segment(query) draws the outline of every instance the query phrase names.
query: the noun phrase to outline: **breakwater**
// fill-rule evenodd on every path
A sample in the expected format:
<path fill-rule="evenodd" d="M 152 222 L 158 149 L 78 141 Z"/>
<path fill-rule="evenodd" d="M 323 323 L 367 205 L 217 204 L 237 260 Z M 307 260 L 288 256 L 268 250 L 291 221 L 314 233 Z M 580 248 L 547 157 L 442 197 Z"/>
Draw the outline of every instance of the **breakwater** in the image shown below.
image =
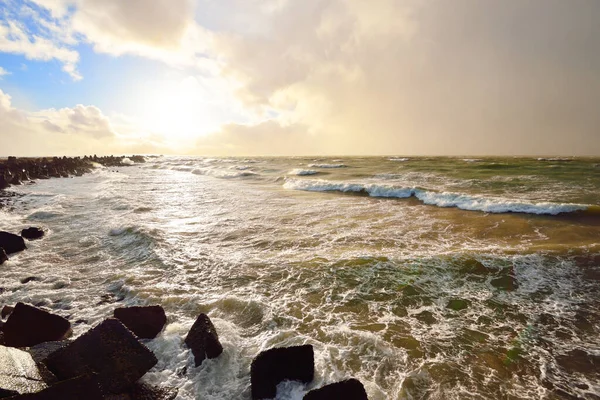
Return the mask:
<path fill-rule="evenodd" d="M 128 157 L 124 156 L 105 156 L 99 157 L 95 155 L 94 156 L 74 157 L 57 157 L 25 158 L 9 157 L 6 159 L 0 159 L 0 189 L 4 189 L 12 185 L 19 185 L 30 180 L 56 178 L 74 176 L 80 176 L 88 172 L 94 167 L 94 163 L 108 167 L 123 166 L 127 166 L 136 163 L 142 163 L 146 161 L 143 156 L 136 155 Z"/>

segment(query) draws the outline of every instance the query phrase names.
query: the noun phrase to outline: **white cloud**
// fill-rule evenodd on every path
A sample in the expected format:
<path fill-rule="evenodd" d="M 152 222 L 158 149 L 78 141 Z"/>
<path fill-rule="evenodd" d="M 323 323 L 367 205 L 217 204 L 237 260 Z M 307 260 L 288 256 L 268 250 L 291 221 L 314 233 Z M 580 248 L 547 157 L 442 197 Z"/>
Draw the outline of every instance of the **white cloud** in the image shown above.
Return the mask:
<path fill-rule="evenodd" d="M 0 80 L 3 76 L 10 75 L 11 75 L 11 72 L 7 71 L 7 70 L 0 66 Z"/>
<path fill-rule="evenodd" d="M 55 59 L 63 64 L 63 70 L 69 74 L 74 80 L 78 80 L 82 78 L 78 72 L 76 66 L 79 61 L 79 54 L 74 50 L 70 49 L 60 40 L 55 37 L 43 37 L 38 34 L 34 34 L 29 31 L 27 27 L 17 21 L 10 19 L 4 22 L 0 22 L 0 52 L 4 52 L 24 55 L 28 60 L 47 61 Z"/>
<path fill-rule="evenodd" d="M 0 141 L 2 145 L 2 155 L 17 155 L 24 156 L 47 155 L 79 155 L 92 152 L 103 154 L 115 152 L 121 152 L 126 148 L 131 151 L 136 148 L 141 149 L 152 148 L 152 143 L 139 137 L 135 138 L 135 126 L 119 121 L 120 133 L 114 128 L 110 119 L 94 106 L 77 105 L 71 108 L 50 109 L 33 112 L 18 109 L 12 106 L 11 96 L 0 90 Z"/>

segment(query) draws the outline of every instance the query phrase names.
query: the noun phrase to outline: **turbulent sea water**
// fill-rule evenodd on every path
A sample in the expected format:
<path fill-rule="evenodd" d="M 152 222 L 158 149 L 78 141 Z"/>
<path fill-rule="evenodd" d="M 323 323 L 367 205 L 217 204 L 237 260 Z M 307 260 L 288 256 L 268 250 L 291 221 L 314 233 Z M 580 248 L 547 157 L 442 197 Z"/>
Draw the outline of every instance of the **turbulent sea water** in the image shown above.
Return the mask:
<path fill-rule="evenodd" d="M 250 362 L 262 349 L 308 343 L 315 347 L 316 378 L 309 387 L 287 382 L 279 386 L 277 399 L 300 399 L 308 390 L 349 377 L 361 379 L 371 400 L 402 399 L 600 399 L 600 159 L 343 157 L 339 158 L 244 158 L 158 157 L 127 168 L 97 168 L 93 173 L 73 179 L 52 179 L 10 189 L 18 194 L 0 213 L 0 229 L 16 232 L 24 227 L 39 225 L 48 229 L 48 235 L 2 265 L 0 303 L 7 304 L 23 301 L 46 307 L 70 319 L 78 336 L 106 317 L 118 306 L 162 304 L 170 321 L 158 338 L 145 342 L 158 356 L 158 365 L 143 378 L 148 382 L 179 387 L 179 399 L 250 399 Z M 196 368 L 182 340 L 200 311 L 210 314 L 224 347 L 223 355 Z M 19 280 L 32 276 L 37 278 L 23 285 Z"/>

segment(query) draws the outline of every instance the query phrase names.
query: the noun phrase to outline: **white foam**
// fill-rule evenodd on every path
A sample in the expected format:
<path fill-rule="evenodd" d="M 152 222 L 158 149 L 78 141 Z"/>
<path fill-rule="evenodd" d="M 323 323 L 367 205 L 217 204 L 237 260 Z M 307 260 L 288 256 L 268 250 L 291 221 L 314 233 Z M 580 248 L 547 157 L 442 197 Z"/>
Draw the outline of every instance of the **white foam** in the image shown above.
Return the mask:
<path fill-rule="evenodd" d="M 589 205 L 545 202 L 532 202 L 521 200 L 515 200 L 447 192 L 437 192 L 416 188 L 395 186 L 391 185 L 338 182 L 323 180 L 313 180 L 287 179 L 284 185 L 286 189 L 322 192 L 336 191 L 341 192 L 365 193 L 372 197 L 397 198 L 406 198 L 414 196 L 426 204 L 441 207 L 454 207 L 471 211 L 481 211 L 491 213 L 505 213 L 512 212 L 516 213 L 545 214 L 554 215 L 588 209 Z"/>
<path fill-rule="evenodd" d="M 127 165 L 133 165 L 136 163 L 130 159 L 126 157 L 121 160 L 121 162 L 122 164 Z"/>
<path fill-rule="evenodd" d="M 390 158 L 387 160 L 391 161 L 400 162 L 405 162 L 410 160 L 410 158 Z"/>
<path fill-rule="evenodd" d="M 195 169 L 191 171 L 193 174 L 198 175 L 212 176 L 212 177 L 228 179 L 226 178 L 236 178 L 254 176 L 258 175 L 257 173 L 250 171 L 245 170 L 234 172 L 230 170 L 226 170 L 209 168 L 205 168 L 201 169 Z"/>
<path fill-rule="evenodd" d="M 308 167 L 311 168 L 344 168 L 347 166 L 344 164 L 327 164 L 324 163 L 320 164 L 309 164 Z"/>
<path fill-rule="evenodd" d="M 291 175 L 302 176 L 313 175 L 318 173 L 318 171 L 307 169 L 293 169 L 287 174 Z"/>

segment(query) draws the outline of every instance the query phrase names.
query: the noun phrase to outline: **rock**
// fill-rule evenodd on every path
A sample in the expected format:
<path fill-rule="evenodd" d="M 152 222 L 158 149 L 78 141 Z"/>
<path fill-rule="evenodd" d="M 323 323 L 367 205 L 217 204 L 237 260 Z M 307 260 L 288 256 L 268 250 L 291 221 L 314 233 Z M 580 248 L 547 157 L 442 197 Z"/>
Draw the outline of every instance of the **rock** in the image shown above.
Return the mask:
<path fill-rule="evenodd" d="M 216 358 L 222 353 L 223 348 L 220 342 L 215 328 L 208 316 L 202 313 L 198 317 L 185 339 L 185 344 L 191 349 L 195 359 L 195 366 L 200 366 L 205 358 Z"/>
<path fill-rule="evenodd" d="M 37 392 L 46 388 L 47 386 L 44 382 L 33 359 L 27 352 L 9 347 L 0 346 L 0 388 L 5 396 L 8 394 L 17 394 Z"/>
<path fill-rule="evenodd" d="M 69 321 L 62 317 L 48 312 L 33 306 L 18 302 L 3 328 L 5 344 L 12 347 L 27 347 L 34 346 L 43 342 L 63 340 L 71 334 L 71 325 Z"/>
<path fill-rule="evenodd" d="M 118 308 L 114 310 L 114 317 L 120 320 L 123 324 L 140 338 L 145 338 L 150 339 L 155 338 L 162 329 L 166 323 L 166 316 L 164 310 L 161 306 L 157 305 L 156 306 L 138 307 L 128 307 Z"/>
<path fill-rule="evenodd" d="M 104 399 L 97 380 L 95 376 L 91 375 L 85 375 L 59 382 L 39 392 L 12 397 L 8 399 L 21 400 L 77 400 L 81 399 L 92 400 L 102 400 Z"/>
<path fill-rule="evenodd" d="M 163 387 L 145 384 L 146 383 L 136 383 L 128 392 L 121 395 L 123 400 L 174 400 L 177 396 L 178 392 L 178 388 L 168 387 Z"/>
<path fill-rule="evenodd" d="M 355 379 L 349 379 L 347 380 L 327 385 L 318 389 L 312 390 L 303 397 L 303 400 L 368 400 L 366 392 L 361 382 Z"/>
<path fill-rule="evenodd" d="M 46 342 L 30 347 L 26 350 L 32 357 L 35 362 L 38 363 L 45 359 L 50 355 L 56 351 L 60 349 L 65 347 L 73 341 L 66 339 L 68 340 L 56 341 L 52 341 Z"/>
<path fill-rule="evenodd" d="M 1 265 L 6 261 L 8 261 L 8 257 L 4 249 L 5 248 L 0 247 L 0 265 Z"/>
<path fill-rule="evenodd" d="M 21 284 L 25 284 L 30 282 L 33 281 L 38 281 L 41 279 L 39 278 L 34 276 L 30 276 L 22 279 L 20 281 Z"/>
<path fill-rule="evenodd" d="M 38 239 L 43 237 L 45 233 L 44 232 L 41 228 L 35 227 L 30 227 L 21 231 L 21 236 L 26 239 L 31 240 L 33 240 Z"/>
<path fill-rule="evenodd" d="M 276 396 L 276 387 L 281 381 L 288 380 L 293 380 L 307 383 L 313 380 L 314 374 L 314 354 L 312 345 L 299 346 L 283 348 L 274 348 L 260 353 L 253 361 L 251 365 L 251 383 L 252 399 L 270 399 Z"/>
<path fill-rule="evenodd" d="M 14 308 L 13 306 L 5 305 L 2 309 L 0 315 L 3 319 L 10 315 L 13 312 Z"/>
<path fill-rule="evenodd" d="M 139 342 L 137 338 L 117 319 L 109 318 L 87 332 L 65 347 L 53 353 L 42 362 L 55 374 L 59 380 L 71 378 L 87 373 L 96 373 L 101 388 L 104 393 L 121 393 L 125 391 L 157 363 L 157 359 L 149 349 Z"/>
<path fill-rule="evenodd" d="M 0 231 L 0 246 L 5 250 L 6 254 L 10 254 L 14 253 L 19 252 L 26 249 L 25 243 L 22 237 L 4 231 Z"/>

